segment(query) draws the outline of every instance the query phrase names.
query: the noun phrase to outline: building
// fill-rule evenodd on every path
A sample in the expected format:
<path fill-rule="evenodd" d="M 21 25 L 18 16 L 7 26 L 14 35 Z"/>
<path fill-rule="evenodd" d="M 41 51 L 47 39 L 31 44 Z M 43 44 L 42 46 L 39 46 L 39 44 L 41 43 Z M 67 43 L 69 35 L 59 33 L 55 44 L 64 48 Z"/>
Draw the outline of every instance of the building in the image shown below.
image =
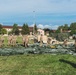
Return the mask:
<path fill-rule="evenodd" d="M 12 30 L 13 26 L 7 26 L 3 25 L 2 27 L 7 30 L 7 35 L 8 33 L 9 32 Z M 33 32 L 33 27 L 29 27 L 29 31 L 32 32 Z M 18 26 L 19 30 L 21 31 L 22 30 L 22 26 Z"/>

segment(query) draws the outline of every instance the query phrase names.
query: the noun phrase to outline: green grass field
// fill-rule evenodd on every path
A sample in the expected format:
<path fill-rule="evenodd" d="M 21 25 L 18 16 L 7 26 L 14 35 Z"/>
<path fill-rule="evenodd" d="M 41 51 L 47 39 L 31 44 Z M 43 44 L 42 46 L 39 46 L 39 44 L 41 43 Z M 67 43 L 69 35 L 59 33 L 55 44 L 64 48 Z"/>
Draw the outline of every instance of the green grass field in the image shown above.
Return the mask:
<path fill-rule="evenodd" d="M 76 75 L 76 56 L 70 55 L 56 55 L 46 54 L 38 55 L 40 54 L 32 55 L 34 54 L 31 54 L 27 55 L 22 55 L 8 56 L 0 56 L 0 75 Z"/>

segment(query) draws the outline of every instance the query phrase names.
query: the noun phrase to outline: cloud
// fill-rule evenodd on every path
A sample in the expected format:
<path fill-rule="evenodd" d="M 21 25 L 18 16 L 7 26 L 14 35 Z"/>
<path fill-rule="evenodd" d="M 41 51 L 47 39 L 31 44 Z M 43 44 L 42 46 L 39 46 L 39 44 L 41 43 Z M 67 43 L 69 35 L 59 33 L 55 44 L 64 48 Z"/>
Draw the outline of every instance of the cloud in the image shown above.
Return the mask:
<path fill-rule="evenodd" d="M 51 29 L 57 29 L 59 25 L 51 25 Z"/>
<path fill-rule="evenodd" d="M 38 24 L 37 27 L 42 29 L 47 28 L 52 28 L 48 25 Z M 29 26 L 32 27 L 35 25 L 33 24 L 31 25 Z"/>
<path fill-rule="evenodd" d="M 41 24 L 37 25 L 38 28 L 42 28 L 42 29 L 46 28 L 53 29 L 57 29 L 58 27 L 58 25 L 46 25 Z"/>
<path fill-rule="evenodd" d="M 40 24 L 36 26 L 39 28 L 44 29 L 44 25 Z"/>

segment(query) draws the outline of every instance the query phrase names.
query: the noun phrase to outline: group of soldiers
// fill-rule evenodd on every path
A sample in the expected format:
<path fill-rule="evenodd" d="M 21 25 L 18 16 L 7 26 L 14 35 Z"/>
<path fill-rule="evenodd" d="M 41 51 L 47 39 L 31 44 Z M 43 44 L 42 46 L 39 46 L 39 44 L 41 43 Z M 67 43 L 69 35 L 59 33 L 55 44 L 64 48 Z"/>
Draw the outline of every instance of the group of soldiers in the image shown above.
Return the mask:
<path fill-rule="evenodd" d="M 14 46 L 13 47 L 17 45 L 17 36 L 15 35 L 8 35 L 7 40 L 8 40 L 8 44 L 6 45 L 10 46 Z M 23 35 L 22 38 L 22 42 L 23 46 L 28 47 L 28 42 L 29 40 L 28 35 Z M 1 48 L 4 44 L 5 39 L 3 35 L 1 35 L 0 38 L 0 46 Z"/>
<path fill-rule="evenodd" d="M 17 44 L 17 36 L 15 35 L 8 35 L 7 40 L 8 40 L 8 44 L 6 45 L 11 46 L 16 46 Z M 29 35 L 23 35 L 22 38 L 22 44 L 24 47 L 28 47 L 29 41 Z M 0 46 L 1 48 L 4 44 L 5 39 L 3 35 L 1 35 L 0 38 Z M 41 47 L 43 44 L 43 35 L 40 35 L 40 41 L 39 42 Z M 47 40 L 47 46 L 50 46 L 51 39 L 49 37 Z M 67 46 L 68 44 L 67 45 L 68 41 L 69 40 L 64 40 L 63 45 Z M 76 38 L 75 40 L 75 44 L 73 45 L 75 45 L 75 49 L 76 49 Z M 35 39 L 34 37 L 33 39 Z M 36 38 L 36 40 L 37 40 L 37 39 Z M 75 51 L 76 51 L 76 50 L 75 50 Z"/>
<path fill-rule="evenodd" d="M 7 36 L 7 38 L 8 43 L 6 44 L 9 46 L 16 46 L 17 44 L 17 36 L 15 35 L 11 35 L 13 34 Z M 24 47 L 28 47 L 28 44 L 30 40 L 29 39 L 29 35 L 23 35 L 22 38 L 22 44 Z M 38 41 L 38 40 L 35 35 L 35 37 L 31 36 L 33 37 L 34 44 L 36 41 L 40 43 L 40 46 L 44 45 L 43 44 L 43 35 L 40 35 L 40 41 Z M 2 34 L 0 37 L 0 47 L 2 47 L 5 43 L 4 44 L 5 40 L 5 38 Z M 50 41 L 46 42 L 49 44 L 48 42 Z"/>
<path fill-rule="evenodd" d="M 8 39 L 7 37 L 8 42 L 8 46 L 12 46 L 10 45 L 15 46 L 16 44 L 16 38 L 17 40 L 16 36 L 12 35 L 8 35 Z M 4 44 L 5 38 L 2 34 L 0 37 L 0 46 L 1 48 Z"/>

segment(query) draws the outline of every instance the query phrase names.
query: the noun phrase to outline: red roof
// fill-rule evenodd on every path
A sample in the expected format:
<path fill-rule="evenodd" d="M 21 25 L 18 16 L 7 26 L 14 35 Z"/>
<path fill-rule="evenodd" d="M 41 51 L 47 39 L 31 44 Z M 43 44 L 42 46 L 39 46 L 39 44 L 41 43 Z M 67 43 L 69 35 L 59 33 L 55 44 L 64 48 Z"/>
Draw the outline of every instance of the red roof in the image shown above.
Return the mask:
<path fill-rule="evenodd" d="M 30 32 L 33 32 L 33 27 L 29 27 Z"/>
<path fill-rule="evenodd" d="M 12 29 L 14 27 L 12 26 L 2 26 L 3 28 L 7 28 Z M 33 27 L 29 27 L 30 32 L 33 32 Z M 23 26 L 18 26 L 19 29 L 23 28 L 21 27 Z"/>
<path fill-rule="evenodd" d="M 13 28 L 13 26 L 1 26 L 4 28 Z M 23 27 L 19 26 L 17 27 L 21 29 Z"/>

